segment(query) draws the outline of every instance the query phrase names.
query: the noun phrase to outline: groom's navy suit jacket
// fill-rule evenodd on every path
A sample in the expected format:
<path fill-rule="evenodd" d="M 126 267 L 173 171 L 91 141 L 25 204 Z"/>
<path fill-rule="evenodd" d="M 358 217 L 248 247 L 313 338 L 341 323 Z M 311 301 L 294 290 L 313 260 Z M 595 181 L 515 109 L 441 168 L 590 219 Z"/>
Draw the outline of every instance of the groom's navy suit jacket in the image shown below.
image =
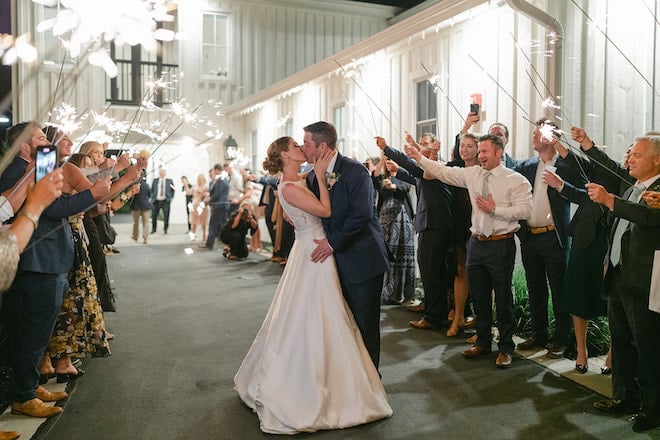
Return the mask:
<path fill-rule="evenodd" d="M 337 159 L 333 170 L 337 179 L 330 189 L 330 196 L 332 212 L 331 217 L 322 220 L 329 244 L 333 249 L 340 275 L 352 283 L 361 283 L 387 271 L 389 267 L 389 260 L 382 229 L 375 211 L 374 189 L 367 170 L 361 163 L 337 153 Z M 308 186 L 319 197 L 318 184 L 313 169 L 308 176 Z"/>

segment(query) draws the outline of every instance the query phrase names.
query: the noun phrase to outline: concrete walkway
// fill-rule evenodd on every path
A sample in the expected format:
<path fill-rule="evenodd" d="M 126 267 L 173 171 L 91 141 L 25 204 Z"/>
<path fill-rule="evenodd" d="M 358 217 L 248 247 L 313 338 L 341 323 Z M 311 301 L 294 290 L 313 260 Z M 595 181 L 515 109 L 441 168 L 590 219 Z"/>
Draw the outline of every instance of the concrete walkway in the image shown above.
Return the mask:
<path fill-rule="evenodd" d="M 33 432 L 17 423 L 32 423 L 37 430 L 32 439 L 256 439 L 273 437 L 261 433 L 257 416 L 244 406 L 233 389 L 233 377 L 260 326 L 282 270 L 258 253 L 241 262 L 223 259 L 220 246 L 214 251 L 198 250 L 185 233 L 185 225 L 171 225 L 169 235 L 153 234 L 146 245 L 130 241 L 129 224 L 114 222 L 119 234 L 117 246 L 122 253 L 108 257 L 110 274 L 117 297 L 117 313 L 106 314 L 107 329 L 117 336 L 112 343 L 112 357 L 84 360 L 85 375 L 67 388 L 71 397 L 61 402 L 63 414 L 40 425 L 38 420 L 9 415 L 0 416 L 0 430 L 21 429 L 23 438 L 31 438 Z M 442 332 L 413 330 L 406 322 L 419 316 L 398 306 L 385 306 L 381 315 L 382 344 L 381 373 L 394 415 L 389 419 L 350 429 L 299 435 L 303 438 L 336 439 L 596 439 L 659 438 L 660 429 L 645 435 L 634 434 L 626 417 L 597 413 L 590 405 L 602 395 L 573 381 L 572 361 L 550 361 L 540 354 L 530 355 L 554 368 L 515 356 L 512 368 L 500 371 L 494 367 L 495 354 L 475 360 L 464 360 L 459 353 L 467 347 L 464 336 L 449 339 Z M 599 367 L 595 362 L 586 376 L 606 393 L 610 379 L 597 373 Z"/>

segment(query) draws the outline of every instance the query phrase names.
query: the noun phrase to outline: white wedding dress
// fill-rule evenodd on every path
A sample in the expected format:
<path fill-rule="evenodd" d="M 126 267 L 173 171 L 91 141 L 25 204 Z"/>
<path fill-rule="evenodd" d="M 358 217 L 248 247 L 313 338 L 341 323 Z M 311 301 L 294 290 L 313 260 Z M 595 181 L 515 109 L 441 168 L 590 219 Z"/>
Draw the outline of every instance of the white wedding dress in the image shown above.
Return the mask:
<path fill-rule="evenodd" d="M 310 256 L 316 245 L 313 240 L 323 238 L 324 232 L 320 219 L 288 204 L 282 195 L 282 185 L 295 184 L 306 188 L 305 181 L 295 182 L 282 182 L 279 187 L 280 201 L 287 215 L 295 226 L 296 236 L 285 268 L 262 326 L 234 379 L 235 387 L 243 401 L 258 414 L 262 432 L 284 434 L 350 427 L 391 416 L 392 412 L 378 373 L 369 356 L 351 312 L 343 298 L 334 259 L 329 257 L 324 263 L 312 263 Z"/>

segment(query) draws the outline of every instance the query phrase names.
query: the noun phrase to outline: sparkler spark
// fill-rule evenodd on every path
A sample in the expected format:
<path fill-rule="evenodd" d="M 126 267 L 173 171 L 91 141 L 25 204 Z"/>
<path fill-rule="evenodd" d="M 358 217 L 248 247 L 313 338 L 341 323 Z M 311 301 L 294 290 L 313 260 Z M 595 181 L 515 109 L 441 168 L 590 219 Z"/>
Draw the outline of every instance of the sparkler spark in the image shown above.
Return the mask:
<path fill-rule="evenodd" d="M 113 40 L 117 46 L 127 44 L 132 46 L 140 45 L 148 51 L 154 53 L 158 48 L 158 41 L 172 41 L 177 37 L 173 31 L 165 29 L 157 29 L 157 22 L 172 22 L 175 18 L 168 14 L 164 0 L 116 0 L 112 2 L 100 0 L 60 0 L 62 8 L 54 18 L 40 22 L 37 27 L 38 32 L 52 31 L 53 36 L 59 38 L 68 50 L 72 58 L 76 58 L 87 49 L 91 48 L 89 56 L 90 64 L 101 66 L 109 77 L 117 76 L 117 68 L 104 49 L 104 45 Z M 32 0 L 36 4 L 50 5 L 53 0 Z"/>

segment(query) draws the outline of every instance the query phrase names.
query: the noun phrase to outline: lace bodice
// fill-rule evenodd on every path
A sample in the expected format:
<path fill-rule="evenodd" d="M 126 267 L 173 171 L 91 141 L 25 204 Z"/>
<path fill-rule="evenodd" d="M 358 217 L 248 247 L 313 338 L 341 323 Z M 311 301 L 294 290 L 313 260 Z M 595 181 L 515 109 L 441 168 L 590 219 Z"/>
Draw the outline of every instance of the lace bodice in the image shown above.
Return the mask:
<path fill-rule="evenodd" d="M 282 206 L 286 214 L 294 226 L 296 233 L 296 239 L 316 239 L 324 237 L 324 233 L 321 219 L 300 209 L 289 204 L 283 195 L 282 188 L 286 185 L 296 185 L 303 188 L 307 191 L 309 191 L 304 180 L 294 182 L 290 181 L 281 182 L 278 186 L 278 195 Z"/>

